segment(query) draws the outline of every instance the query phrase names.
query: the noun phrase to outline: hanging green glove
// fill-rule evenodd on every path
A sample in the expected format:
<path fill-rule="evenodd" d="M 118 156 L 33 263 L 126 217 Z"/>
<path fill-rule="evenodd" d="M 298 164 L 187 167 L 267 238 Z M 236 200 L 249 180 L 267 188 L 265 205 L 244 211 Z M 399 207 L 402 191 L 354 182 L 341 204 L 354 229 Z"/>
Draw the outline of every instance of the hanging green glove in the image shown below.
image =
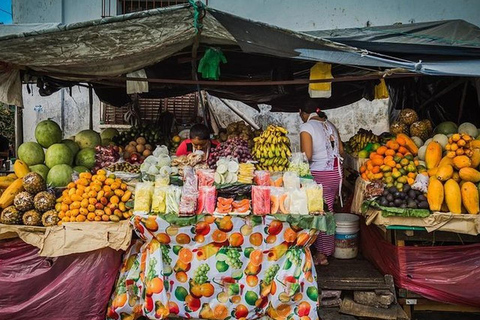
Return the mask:
<path fill-rule="evenodd" d="M 220 49 L 212 48 L 208 48 L 199 63 L 198 68 L 198 72 L 202 74 L 202 78 L 212 80 L 218 80 L 220 75 L 220 62 L 227 63 L 227 61 Z"/>

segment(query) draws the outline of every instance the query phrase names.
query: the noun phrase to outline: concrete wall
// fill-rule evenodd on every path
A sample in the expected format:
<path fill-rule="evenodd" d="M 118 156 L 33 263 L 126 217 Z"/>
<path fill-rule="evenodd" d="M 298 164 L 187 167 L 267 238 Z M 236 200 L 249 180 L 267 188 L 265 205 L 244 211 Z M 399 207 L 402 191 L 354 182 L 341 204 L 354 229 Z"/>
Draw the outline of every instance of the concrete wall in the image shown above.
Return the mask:
<path fill-rule="evenodd" d="M 32 95 L 28 93 L 25 85 L 23 92 L 24 105 L 23 116 L 24 141 L 35 141 L 34 131 L 37 123 L 43 120 L 50 118 L 59 124 L 64 133 L 64 139 L 74 135 L 80 131 L 89 128 L 89 97 L 87 88 L 77 86 L 72 88 L 72 97 L 68 89 L 63 89 L 47 97 L 41 97 L 35 89 Z M 94 130 L 99 130 L 100 116 L 100 102 L 95 94 L 94 96 L 93 105 L 93 118 Z M 63 118 L 62 115 L 62 96 L 64 101 L 63 106 Z"/>

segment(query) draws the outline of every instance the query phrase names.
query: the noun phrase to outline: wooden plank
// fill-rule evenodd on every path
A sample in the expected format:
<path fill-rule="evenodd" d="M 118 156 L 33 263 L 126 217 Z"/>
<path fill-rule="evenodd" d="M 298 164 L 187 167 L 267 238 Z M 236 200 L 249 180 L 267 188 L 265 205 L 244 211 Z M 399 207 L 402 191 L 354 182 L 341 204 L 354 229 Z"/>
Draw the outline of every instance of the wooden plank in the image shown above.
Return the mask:
<path fill-rule="evenodd" d="M 480 235 L 476 236 L 456 233 L 440 231 L 428 232 L 426 231 L 410 230 L 409 234 L 404 231 L 400 230 L 395 230 L 395 240 L 403 240 L 404 246 L 406 241 L 413 242 L 429 242 L 433 244 L 442 242 L 465 243 L 480 243 Z"/>

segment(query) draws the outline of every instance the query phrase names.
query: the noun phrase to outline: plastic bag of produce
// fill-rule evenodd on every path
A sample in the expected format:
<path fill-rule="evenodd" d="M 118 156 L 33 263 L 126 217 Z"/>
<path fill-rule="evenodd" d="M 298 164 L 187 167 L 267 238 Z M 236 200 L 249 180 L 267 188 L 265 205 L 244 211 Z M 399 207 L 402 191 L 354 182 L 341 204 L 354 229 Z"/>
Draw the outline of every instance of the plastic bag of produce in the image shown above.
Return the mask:
<path fill-rule="evenodd" d="M 155 187 L 168 186 L 170 183 L 170 175 L 160 174 L 159 174 L 155 176 Z"/>
<path fill-rule="evenodd" d="M 198 186 L 199 188 L 207 186 L 213 186 L 214 182 L 215 170 L 211 169 L 197 169 L 196 172 L 198 179 Z"/>
<path fill-rule="evenodd" d="M 248 199 L 242 199 L 244 200 L 234 201 L 233 201 L 232 205 L 233 213 L 246 215 L 250 213 L 250 200 Z"/>
<path fill-rule="evenodd" d="M 166 213 L 169 214 L 179 214 L 179 204 L 181 199 L 182 189 L 181 187 L 172 185 L 167 188 L 166 195 Z"/>
<path fill-rule="evenodd" d="M 271 194 L 270 198 L 271 204 L 271 208 L 270 213 L 273 214 L 285 214 L 289 213 L 289 203 L 288 194 L 285 190 L 284 188 L 278 187 L 272 187 L 271 190 Z"/>
<path fill-rule="evenodd" d="M 271 181 L 270 180 L 270 173 L 269 171 L 259 170 L 254 172 L 254 183 L 258 186 L 270 186 Z"/>
<path fill-rule="evenodd" d="M 323 186 L 321 185 L 315 184 L 303 189 L 306 191 L 307 199 L 307 204 L 308 212 L 311 213 L 319 213 L 324 212 L 323 191 Z"/>
<path fill-rule="evenodd" d="M 143 182 L 137 184 L 135 190 L 134 212 L 135 211 L 140 212 L 144 212 L 149 213 L 151 208 L 152 197 L 153 191 L 153 183 L 149 182 Z"/>
<path fill-rule="evenodd" d="M 293 153 L 290 159 L 289 165 L 288 167 L 288 171 L 292 171 L 297 173 L 301 177 L 310 176 L 311 174 L 309 165 L 308 160 L 305 154 L 306 153 L 297 152 Z"/>
<path fill-rule="evenodd" d="M 300 189 L 300 179 L 298 173 L 293 171 L 288 171 L 283 174 L 283 183 L 285 188 L 289 188 Z"/>
<path fill-rule="evenodd" d="M 183 170 L 184 184 L 182 188 L 182 194 L 179 207 L 179 214 L 185 216 L 194 215 L 196 209 L 198 194 L 198 182 L 197 177 L 192 167 L 186 166 Z"/>
<path fill-rule="evenodd" d="M 281 172 L 275 172 L 270 174 L 270 186 L 275 187 L 282 187 L 283 185 L 283 173 Z"/>
<path fill-rule="evenodd" d="M 305 189 L 301 188 L 294 189 L 290 188 L 287 191 L 289 195 L 290 203 L 290 210 L 289 210 L 291 214 L 301 214 L 306 215 L 309 213 L 308 208 L 307 195 Z"/>
<path fill-rule="evenodd" d="M 166 213 L 166 196 L 168 188 L 168 186 L 159 186 L 155 185 L 152 198 L 152 202 L 151 211 L 154 213 L 158 214 L 162 214 Z"/>
<path fill-rule="evenodd" d="M 258 215 L 263 215 L 270 214 L 271 208 L 270 201 L 271 191 L 271 187 L 263 186 L 252 186 L 252 200 L 253 214 Z"/>
<path fill-rule="evenodd" d="M 215 186 L 203 186 L 199 187 L 199 193 L 197 206 L 196 213 L 199 214 L 213 214 L 215 210 L 216 202 L 216 191 L 217 193 Z"/>

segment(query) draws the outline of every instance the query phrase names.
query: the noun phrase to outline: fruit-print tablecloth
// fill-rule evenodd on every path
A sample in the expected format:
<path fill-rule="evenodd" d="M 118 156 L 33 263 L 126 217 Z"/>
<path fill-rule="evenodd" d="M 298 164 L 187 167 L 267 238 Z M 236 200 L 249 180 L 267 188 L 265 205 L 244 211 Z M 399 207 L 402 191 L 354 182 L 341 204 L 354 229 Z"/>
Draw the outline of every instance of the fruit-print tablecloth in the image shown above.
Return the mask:
<path fill-rule="evenodd" d="M 241 217 L 237 216 L 214 217 L 210 215 L 181 218 L 174 216 L 152 216 L 137 213 L 132 219 L 136 233 L 142 240 L 136 241 L 125 255 L 116 287 L 109 304 L 107 319 L 134 319 L 142 315 L 150 319 L 161 319 L 171 315 L 189 318 L 218 319 L 256 319 L 266 315 L 274 319 L 291 319 L 312 320 L 317 319 L 318 296 L 316 274 L 309 246 L 315 239 L 318 231 L 334 232 L 333 215 L 318 216 L 278 215 Z"/>

